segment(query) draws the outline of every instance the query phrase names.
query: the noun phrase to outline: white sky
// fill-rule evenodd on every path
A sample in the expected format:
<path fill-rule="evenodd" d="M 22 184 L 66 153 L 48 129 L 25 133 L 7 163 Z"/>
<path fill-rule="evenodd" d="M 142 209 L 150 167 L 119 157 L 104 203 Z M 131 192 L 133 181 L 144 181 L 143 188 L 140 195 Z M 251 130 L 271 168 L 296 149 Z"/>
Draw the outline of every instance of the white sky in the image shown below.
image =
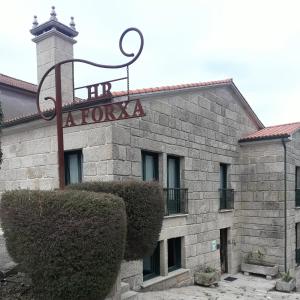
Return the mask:
<path fill-rule="evenodd" d="M 69 25 L 70 16 L 74 16 L 77 29 L 79 33 L 75 47 L 75 58 L 82 58 L 105 64 L 115 64 L 128 61 L 119 51 L 118 42 L 121 34 L 127 27 L 137 27 L 143 32 L 145 43 L 144 50 L 137 62 L 130 69 L 130 78 L 131 88 L 139 88 L 232 78 L 235 83 L 261 120 L 266 126 L 270 125 L 300 121 L 300 54 L 300 1 L 296 0 L 150 0 L 84 0 L 67 0 L 53 1 L 45 0 L 7 1 L 1 0 L 0 32 L 0 73 L 36 83 L 36 62 L 35 45 L 31 40 L 31 30 L 33 15 L 37 15 L 40 24 L 49 19 L 51 6 L 55 4 L 58 20 Z M 120 72 L 82 67 L 76 69 L 75 77 L 77 85 L 88 84 L 119 77 Z M 134 51 L 138 37 L 132 34 L 125 40 L 128 52 Z M 122 89 L 126 89 L 125 83 Z"/>

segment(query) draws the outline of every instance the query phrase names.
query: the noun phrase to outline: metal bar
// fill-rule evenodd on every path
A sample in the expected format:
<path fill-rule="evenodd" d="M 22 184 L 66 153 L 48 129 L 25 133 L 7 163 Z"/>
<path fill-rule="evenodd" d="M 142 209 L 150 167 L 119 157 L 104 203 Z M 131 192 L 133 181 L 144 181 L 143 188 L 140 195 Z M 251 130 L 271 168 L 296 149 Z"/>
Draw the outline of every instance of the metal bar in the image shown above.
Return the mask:
<path fill-rule="evenodd" d="M 63 133 L 62 112 L 62 101 L 61 80 L 61 67 L 62 66 L 58 65 L 55 68 L 55 73 L 56 95 L 56 100 L 55 105 L 56 111 L 57 133 L 58 154 L 59 176 L 59 187 L 60 189 L 64 189 L 65 185 L 65 180 L 64 159 L 64 144 Z"/>
<path fill-rule="evenodd" d="M 93 84 L 91 85 L 98 85 L 109 82 L 114 82 L 127 79 L 127 77 L 124 77 L 120 78 L 112 80 L 108 80 L 106 81 Z M 87 86 L 92 86 L 90 85 L 84 85 L 86 86 L 82 86 L 74 88 L 74 90 L 83 89 L 83 88 L 87 88 Z"/>

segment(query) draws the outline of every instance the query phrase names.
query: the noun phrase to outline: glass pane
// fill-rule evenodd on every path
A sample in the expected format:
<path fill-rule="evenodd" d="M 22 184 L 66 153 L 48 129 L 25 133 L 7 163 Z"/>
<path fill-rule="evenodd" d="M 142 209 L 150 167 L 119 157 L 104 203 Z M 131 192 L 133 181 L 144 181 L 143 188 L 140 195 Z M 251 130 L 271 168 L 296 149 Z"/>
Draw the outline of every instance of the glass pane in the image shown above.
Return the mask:
<path fill-rule="evenodd" d="M 143 274 L 144 276 L 149 274 L 153 273 L 151 258 L 151 256 L 147 256 L 149 257 L 144 257 L 143 262 Z"/>
<path fill-rule="evenodd" d="M 154 160 L 153 156 L 147 155 L 145 155 L 145 176 L 144 180 L 147 181 L 151 181 L 155 180 L 154 175 L 155 175 L 155 171 Z"/>
<path fill-rule="evenodd" d="M 79 169 L 79 165 L 80 163 L 78 159 L 78 154 L 70 154 L 68 155 L 69 161 L 69 170 L 70 174 L 69 175 L 71 185 L 73 183 L 78 183 L 80 182 L 79 173 L 80 175 Z"/>
<path fill-rule="evenodd" d="M 227 165 L 223 164 L 220 164 L 220 188 L 222 189 L 226 189 L 227 187 Z"/>
<path fill-rule="evenodd" d="M 181 267 L 181 238 L 175 238 L 173 239 L 169 239 L 168 242 L 168 268 L 170 271 L 173 270 L 177 269 Z"/>
<path fill-rule="evenodd" d="M 168 188 L 180 188 L 179 177 L 179 160 L 175 158 L 168 158 Z"/>
<path fill-rule="evenodd" d="M 300 168 L 298 167 L 296 167 L 296 189 L 300 188 Z"/>

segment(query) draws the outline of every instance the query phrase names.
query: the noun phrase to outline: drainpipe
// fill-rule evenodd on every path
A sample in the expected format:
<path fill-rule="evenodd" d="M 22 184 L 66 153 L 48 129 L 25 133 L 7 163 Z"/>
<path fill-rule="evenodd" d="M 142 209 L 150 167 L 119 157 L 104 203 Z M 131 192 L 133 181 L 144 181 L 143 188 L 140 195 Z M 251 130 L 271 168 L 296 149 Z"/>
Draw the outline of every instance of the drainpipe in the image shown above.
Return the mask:
<path fill-rule="evenodd" d="M 287 272 L 287 177 L 286 158 L 287 158 L 286 151 L 286 141 L 285 139 L 281 139 L 282 142 L 284 150 L 284 269 L 286 274 Z"/>

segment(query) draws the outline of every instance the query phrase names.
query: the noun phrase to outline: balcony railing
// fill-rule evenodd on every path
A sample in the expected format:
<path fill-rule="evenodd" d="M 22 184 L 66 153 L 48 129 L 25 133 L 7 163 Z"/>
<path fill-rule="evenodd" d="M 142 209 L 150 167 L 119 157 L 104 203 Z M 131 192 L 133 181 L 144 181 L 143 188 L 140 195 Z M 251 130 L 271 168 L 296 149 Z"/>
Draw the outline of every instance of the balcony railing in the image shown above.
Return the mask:
<path fill-rule="evenodd" d="M 300 265 L 300 249 L 295 249 L 295 253 L 296 263 L 298 265 Z"/>
<path fill-rule="evenodd" d="M 296 189 L 295 192 L 295 205 L 296 207 L 300 207 L 300 189 Z"/>
<path fill-rule="evenodd" d="M 232 189 L 219 189 L 220 195 L 220 210 L 229 209 L 234 209 L 234 190 Z"/>
<path fill-rule="evenodd" d="M 165 209 L 165 215 L 180 214 L 187 214 L 188 212 L 188 189 L 172 188 L 166 188 L 164 189 Z"/>

